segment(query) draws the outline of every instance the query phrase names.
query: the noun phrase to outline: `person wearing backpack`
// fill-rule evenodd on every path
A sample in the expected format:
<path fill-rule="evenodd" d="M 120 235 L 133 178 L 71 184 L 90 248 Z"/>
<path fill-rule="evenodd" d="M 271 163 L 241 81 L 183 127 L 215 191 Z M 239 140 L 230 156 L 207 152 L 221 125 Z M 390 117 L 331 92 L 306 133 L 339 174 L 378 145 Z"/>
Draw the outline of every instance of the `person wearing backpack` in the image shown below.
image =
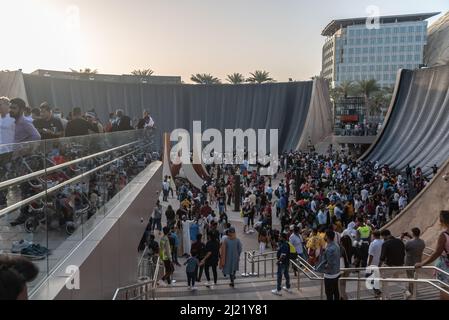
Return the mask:
<path fill-rule="evenodd" d="M 290 247 L 289 243 L 287 239 L 287 233 L 281 233 L 280 240 L 277 252 L 277 257 L 278 261 L 277 262 L 278 267 L 277 276 L 277 288 L 271 291 L 275 295 L 282 296 L 282 292 L 281 289 L 291 293 L 290 284 L 289 270 L 290 258 L 291 258 L 290 253 Z M 282 287 L 282 276 L 284 276 L 286 281 L 286 286 Z"/>

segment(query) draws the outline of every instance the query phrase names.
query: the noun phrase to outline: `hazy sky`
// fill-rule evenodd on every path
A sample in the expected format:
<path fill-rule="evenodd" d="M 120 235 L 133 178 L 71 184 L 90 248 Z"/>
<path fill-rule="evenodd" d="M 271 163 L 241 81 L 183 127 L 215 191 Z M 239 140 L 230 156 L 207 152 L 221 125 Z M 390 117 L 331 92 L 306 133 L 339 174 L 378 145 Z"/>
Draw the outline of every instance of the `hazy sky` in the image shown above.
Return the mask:
<path fill-rule="evenodd" d="M 180 75 L 188 83 L 191 73 L 210 73 L 222 79 L 232 72 L 248 73 L 257 69 L 268 70 L 277 81 L 287 81 L 289 77 L 298 80 L 305 80 L 319 73 L 321 68 L 321 49 L 325 39 L 321 35 L 322 29 L 333 19 L 367 16 L 366 8 L 371 5 L 379 6 L 381 15 L 442 11 L 449 11 L 449 0 L 312 0 L 111 0 L 0 0 L 2 16 L 0 37 L 3 44 L 0 55 L 0 69 L 15 70 L 21 68 L 25 72 L 31 72 L 37 69 L 67 70 L 71 68 L 96 68 L 102 73 L 124 74 L 138 68 L 150 68 L 160 75 Z"/>

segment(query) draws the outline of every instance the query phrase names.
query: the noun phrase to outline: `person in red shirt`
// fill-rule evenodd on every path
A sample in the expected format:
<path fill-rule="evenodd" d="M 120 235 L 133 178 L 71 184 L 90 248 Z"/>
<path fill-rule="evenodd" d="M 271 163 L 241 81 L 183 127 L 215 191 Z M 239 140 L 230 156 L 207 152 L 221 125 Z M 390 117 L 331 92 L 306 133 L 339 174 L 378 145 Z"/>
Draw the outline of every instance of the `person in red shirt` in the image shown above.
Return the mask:
<path fill-rule="evenodd" d="M 201 216 L 205 217 L 205 218 L 212 212 L 212 208 L 209 206 L 209 202 L 207 200 L 204 205 L 201 207 L 200 212 Z"/>

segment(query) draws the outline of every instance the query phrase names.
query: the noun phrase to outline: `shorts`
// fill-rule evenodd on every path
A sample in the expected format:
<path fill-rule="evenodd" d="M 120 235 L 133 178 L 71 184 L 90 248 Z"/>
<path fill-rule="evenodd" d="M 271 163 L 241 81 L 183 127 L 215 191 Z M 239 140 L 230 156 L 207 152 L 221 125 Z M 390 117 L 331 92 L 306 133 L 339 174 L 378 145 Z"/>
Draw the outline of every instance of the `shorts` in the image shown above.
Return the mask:
<path fill-rule="evenodd" d="M 244 223 L 244 225 L 248 225 L 249 223 L 249 218 L 248 217 L 244 217 L 243 219 Z"/>

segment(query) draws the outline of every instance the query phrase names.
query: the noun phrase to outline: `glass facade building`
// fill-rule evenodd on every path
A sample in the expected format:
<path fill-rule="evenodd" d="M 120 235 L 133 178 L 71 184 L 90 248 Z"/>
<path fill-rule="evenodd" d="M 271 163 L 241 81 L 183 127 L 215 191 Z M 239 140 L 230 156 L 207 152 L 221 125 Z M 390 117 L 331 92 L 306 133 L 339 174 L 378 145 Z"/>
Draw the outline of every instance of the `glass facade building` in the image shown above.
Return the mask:
<path fill-rule="evenodd" d="M 375 79 L 381 87 L 392 87 L 395 83 L 398 69 L 414 69 L 423 64 L 424 49 L 427 42 L 427 19 L 438 13 L 384 17 L 381 17 L 379 27 L 371 29 L 367 27 L 367 18 L 340 20 L 332 21 L 321 34 L 327 37 L 323 47 L 322 76 L 331 81 L 333 87 L 337 86 L 344 81 L 355 81 Z"/>

